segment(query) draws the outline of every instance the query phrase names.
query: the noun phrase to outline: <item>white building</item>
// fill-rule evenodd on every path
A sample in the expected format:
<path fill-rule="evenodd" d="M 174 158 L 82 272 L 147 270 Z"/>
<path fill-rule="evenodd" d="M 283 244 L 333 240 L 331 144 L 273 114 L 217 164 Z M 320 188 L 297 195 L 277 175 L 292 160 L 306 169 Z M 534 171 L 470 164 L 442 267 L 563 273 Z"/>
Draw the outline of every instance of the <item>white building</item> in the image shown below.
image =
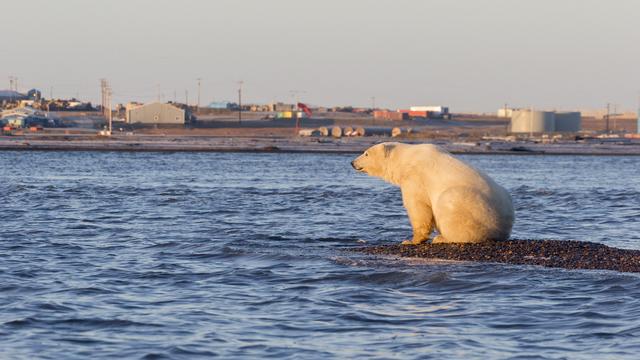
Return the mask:
<path fill-rule="evenodd" d="M 136 104 L 127 104 L 126 109 L 126 122 L 132 124 L 136 123 L 149 124 L 176 124 L 185 125 L 185 111 L 170 104 L 165 104 L 156 102 L 142 105 Z"/>

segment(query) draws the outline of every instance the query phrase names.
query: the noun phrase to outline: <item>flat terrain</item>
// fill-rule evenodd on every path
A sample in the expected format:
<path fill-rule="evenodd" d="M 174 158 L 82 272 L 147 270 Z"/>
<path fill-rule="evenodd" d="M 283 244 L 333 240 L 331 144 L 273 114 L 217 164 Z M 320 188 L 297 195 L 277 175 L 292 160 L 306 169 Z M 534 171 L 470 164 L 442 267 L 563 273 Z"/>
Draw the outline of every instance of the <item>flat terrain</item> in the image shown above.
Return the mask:
<path fill-rule="evenodd" d="M 453 153 L 572 154 L 601 154 L 640 155 L 640 140 L 622 139 L 593 139 L 576 141 L 574 136 L 565 136 L 554 140 L 543 138 L 527 140 L 507 136 L 508 120 L 487 116 L 459 115 L 450 120 L 435 119 L 404 121 L 376 120 L 365 114 L 337 113 L 322 113 L 311 119 L 302 119 L 297 129 L 294 119 L 266 119 L 267 113 L 243 113 L 242 123 L 233 114 L 200 116 L 195 123 L 186 127 L 169 126 L 151 127 L 133 127 L 123 123 L 114 123 L 114 132 L 111 137 L 98 136 L 96 128 L 101 126 L 101 117 L 91 113 L 59 113 L 68 127 L 32 132 L 27 130 L 14 132 L 7 136 L 0 136 L 0 150 L 69 150 L 124 151 L 274 151 L 297 152 L 360 152 L 373 144 L 385 141 L 422 142 L 437 143 Z M 336 127 L 364 128 L 368 136 L 360 137 L 298 137 L 298 129 L 316 129 L 322 127 L 329 129 Z M 594 133 L 604 126 L 602 120 L 585 118 L 582 123 L 586 133 Z M 630 129 L 635 126 L 635 119 L 615 121 L 616 129 Z M 392 128 L 400 128 L 402 132 L 398 137 L 391 137 Z"/>

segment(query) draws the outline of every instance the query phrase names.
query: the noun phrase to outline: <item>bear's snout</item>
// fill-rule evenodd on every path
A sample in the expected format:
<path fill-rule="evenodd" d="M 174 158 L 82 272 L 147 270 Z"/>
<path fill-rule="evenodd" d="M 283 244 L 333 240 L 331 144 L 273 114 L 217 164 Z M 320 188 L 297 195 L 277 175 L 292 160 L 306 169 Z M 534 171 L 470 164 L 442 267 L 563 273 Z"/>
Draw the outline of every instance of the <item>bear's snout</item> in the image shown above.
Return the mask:
<path fill-rule="evenodd" d="M 359 171 L 363 171 L 363 167 L 356 164 L 356 163 L 357 158 L 356 160 L 351 161 L 351 165 L 355 170 Z"/>

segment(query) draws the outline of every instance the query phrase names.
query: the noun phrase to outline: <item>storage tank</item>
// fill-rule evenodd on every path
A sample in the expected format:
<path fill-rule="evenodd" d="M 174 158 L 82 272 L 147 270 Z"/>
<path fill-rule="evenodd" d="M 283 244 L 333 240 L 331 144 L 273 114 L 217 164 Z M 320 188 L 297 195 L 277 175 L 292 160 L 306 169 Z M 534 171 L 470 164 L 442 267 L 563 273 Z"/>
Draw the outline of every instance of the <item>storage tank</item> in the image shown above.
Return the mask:
<path fill-rule="evenodd" d="M 520 110 L 512 112 L 511 123 L 511 133 L 546 133 L 555 131 L 555 117 L 554 112 L 524 110 Z"/>
<path fill-rule="evenodd" d="M 555 115 L 555 132 L 579 132 L 581 129 L 581 112 L 556 112 Z"/>

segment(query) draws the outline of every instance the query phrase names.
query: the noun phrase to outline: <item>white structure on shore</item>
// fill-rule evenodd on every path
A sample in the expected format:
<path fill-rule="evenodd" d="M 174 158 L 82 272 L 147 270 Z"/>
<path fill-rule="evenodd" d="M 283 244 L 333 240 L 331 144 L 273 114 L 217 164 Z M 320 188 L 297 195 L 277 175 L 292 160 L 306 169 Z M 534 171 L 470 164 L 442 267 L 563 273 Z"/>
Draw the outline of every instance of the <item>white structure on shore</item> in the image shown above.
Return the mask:
<path fill-rule="evenodd" d="M 176 124 L 185 125 L 185 111 L 170 104 L 169 104 L 155 102 L 143 105 L 137 104 L 127 104 L 126 109 L 126 122 L 131 124 L 135 123 L 150 124 Z"/>
<path fill-rule="evenodd" d="M 511 121 L 511 133 L 547 133 L 555 131 L 555 117 L 553 112 L 526 110 L 518 110 L 512 112 Z"/>
<path fill-rule="evenodd" d="M 427 112 L 432 113 L 433 116 L 439 116 L 448 115 L 449 113 L 449 107 L 445 106 L 411 106 L 409 110 L 413 112 Z"/>
<path fill-rule="evenodd" d="M 514 112 L 519 110 L 521 109 L 512 108 L 508 108 L 504 107 L 506 108 L 501 108 L 497 110 L 497 117 L 502 118 L 508 118 L 512 117 L 513 113 Z"/>
<path fill-rule="evenodd" d="M 557 112 L 526 110 L 516 110 L 512 112 L 510 127 L 510 132 L 515 133 L 523 133 L 536 134 L 558 132 L 566 132 L 573 133 L 581 130 L 581 112 Z"/>

